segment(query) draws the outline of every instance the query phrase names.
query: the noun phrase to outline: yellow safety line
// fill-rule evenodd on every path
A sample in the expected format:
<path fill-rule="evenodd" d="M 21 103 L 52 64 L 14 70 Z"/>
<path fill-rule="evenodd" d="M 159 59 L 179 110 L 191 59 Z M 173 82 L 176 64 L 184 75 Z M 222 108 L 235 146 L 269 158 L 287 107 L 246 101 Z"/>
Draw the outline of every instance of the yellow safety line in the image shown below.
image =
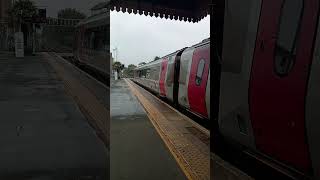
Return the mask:
<path fill-rule="evenodd" d="M 210 137 L 210 131 L 206 129 L 196 122 L 192 120 L 187 116 L 183 114 L 179 111 L 168 104 L 162 100 L 157 97 L 153 94 L 148 91 L 145 91 L 149 94 L 154 97 L 158 100 L 163 104 L 165 105 L 177 113 L 181 116 L 186 120 L 193 124 L 193 125 L 197 127 L 197 129 L 204 133 L 205 134 Z"/>
<path fill-rule="evenodd" d="M 188 179 L 192 180 L 195 179 L 199 179 L 195 177 L 197 177 L 190 167 L 190 166 L 188 163 L 183 157 L 176 149 L 174 145 L 171 141 L 156 122 L 155 117 L 156 112 L 153 112 L 151 108 L 152 106 L 141 93 L 136 90 L 130 82 L 126 79 L 125 80 L 131 90 L 136 96 L 139 100 L 140 102 L 146 110 L 148 116 L 151 122 L 162 139 L 171 153 L 173 155 L 181 169 L 182 169 Z"/>

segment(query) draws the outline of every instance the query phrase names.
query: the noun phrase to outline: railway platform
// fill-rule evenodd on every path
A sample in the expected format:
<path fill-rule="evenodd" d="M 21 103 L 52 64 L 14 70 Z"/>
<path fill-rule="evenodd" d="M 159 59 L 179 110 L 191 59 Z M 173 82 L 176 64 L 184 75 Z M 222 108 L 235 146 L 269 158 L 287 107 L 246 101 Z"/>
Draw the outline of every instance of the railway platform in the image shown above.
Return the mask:
<path fill-rule="evenodd" d="M 4 52 L 0 52 L 0 113 L 1 117 L 0 134 L 0 140 L 1 144 L 0 153 L 0 179 L 69 179 L 105 179 L 109 176 L 108 167 L 109 150 L 104 142 L 97 134 L 98 134 L 94 127 L 90 124 L 84 112 L 74 98 L 74 92 L 69 89 L 78 82 L 74 81 L 72 86 L 67 84 L 55 67 L 53 67 L 53 61 L 58 61 L 56 58 L 47 54 L 38 54 L 35 56 L 27 56 L 23 58 L 15 58 L 12 53 Z"/>
<path fill-rule="evenodd" d="M 155 180 L 172 179 L 187 179 L 183 172 L 175 160 L 148 118 L 147 112 L 146 112 L 130 89 L 126 81 L 122 79 L 123 80 L 111 81 L 111 122 L 111 146 L 110 169 L 111 179 L 151 179 Z"/>
<path fill-rule="evenodd" d="M 191 179 L 208 179 L 231 180 L 253 180 L 252 178 L 214 154 L 210 153 L 210 132 L 206 129 L 164 102 L 157 97 L 129 79 L 125 79 L 117 82 L 113 82 L 111 88 L 111 114 L 115 114 L 116 118 L 112 117 L 111 121 L 112 125 L 116 126 L 119 132 L 114 132 L 117 130 L 111 128 L 111 133 L 112 139 L 116 139 L 117 133 L 121 133 L 120 129 L 125 128 L 122 132 L 126 137 L 130 144 L 134 143 L 134 147 L 142 148 L 143 155 L 149 154 L 145 152 L 152 152 L 157 155 L 165 153 L 165 155 L 175 160 L 176 164 L 172 163 L 167 165 L 168 162 L 150 158 L 143 163 L 143 167 L 158 166 L 164 167 L 164 169 L 159 169 L 156 173 L 167 172 L 167 167 L 178 172 L 178 169 L 184 173 L 184 178 Z M 143 120 L 140 119 L 140 124 L 137 128 L 137 122 L 135 122 L 136 116 L 143 117 Z M 132 146 L 125 146 L 125 151 L 129 152 L 132 150 Z M 140 134 L 138 137 L 133 135 L 133 130 Z M 156 138 L 150 144 L 149 137 Z M 149 134 L 142 129 L 149 128 Z M 130 158 L 125 160 L 134 162 Z M 132 127 L 126 126 L 130 123 Z M 112 141 L 110 146 L 114 147 Z M 141 152 L 136 150 L 136 149 L 132 152 Z M 151 130 L 153 132 L 151 137 L 150 135 Z M 121 101 L 116 101 L 116 99 L 121 99 Z M 137 164 L 132 164 L 136 168 Z"/>

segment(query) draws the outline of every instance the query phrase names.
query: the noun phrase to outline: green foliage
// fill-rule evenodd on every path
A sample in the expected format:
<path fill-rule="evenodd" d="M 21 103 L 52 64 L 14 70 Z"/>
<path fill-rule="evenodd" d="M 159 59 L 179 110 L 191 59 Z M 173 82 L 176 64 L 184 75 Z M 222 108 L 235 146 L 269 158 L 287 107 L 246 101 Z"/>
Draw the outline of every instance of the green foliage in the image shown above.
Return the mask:
<path fill-rule="evenodd" d="M 31 18 L 37 14 L 37 9 L 33 1 L 29 0 L 19 0 L 15 2 L 12 7 L 8 12 L 10 17 L 12 20 L 13 21 L 20 21 L 27 18 Z"/>
<path fill-rule="evenodd" d="M 58 12 L 58 18 L 67 19 L 82 19 L 86 18 L 86 15 L 80 12 L 73 8 L 65 8 L 67 9 L 63 9 Z"/>
<path fill-rule="evenodd" d="M 130 78 L 134 77 L 134 69 L 137 67 L 135 65 L 131 64 L 127 66 L 129 67 L 124 69 L 124 74 L 125 76 Z"/>
<path fill-rule="evenodd" d="M 122 64 L 120 63 L 122 62 L 117 61 L 115 62 L 114 62 L 112 66 L 113 70 L 116 70 L 118 72 L 122 71 L 124 69 L 124 65 Z"/>
<path fill-rule="evenodd" d="M 128 65 L 128 69 L 133 69 L 137 67 L 133 64 L 129 64 L 131 65 Z"/>

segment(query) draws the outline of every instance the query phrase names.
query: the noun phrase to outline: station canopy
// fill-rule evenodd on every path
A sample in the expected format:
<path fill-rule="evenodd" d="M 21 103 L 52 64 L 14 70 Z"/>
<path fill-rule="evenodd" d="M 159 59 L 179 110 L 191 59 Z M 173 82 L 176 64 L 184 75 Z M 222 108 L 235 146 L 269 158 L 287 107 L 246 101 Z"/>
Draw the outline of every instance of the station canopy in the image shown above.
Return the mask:
<path fill-rule="evenodd" d="M 210 5 L 212 0 L 108 0 L 108 3 L 111 10 L 113 10 L 131 13 L 143 15 L 148 16 L 152 16 L 169 19 L 173 19 L 182 21 L 197 22 L 207 16 L 210 12 Z"/>

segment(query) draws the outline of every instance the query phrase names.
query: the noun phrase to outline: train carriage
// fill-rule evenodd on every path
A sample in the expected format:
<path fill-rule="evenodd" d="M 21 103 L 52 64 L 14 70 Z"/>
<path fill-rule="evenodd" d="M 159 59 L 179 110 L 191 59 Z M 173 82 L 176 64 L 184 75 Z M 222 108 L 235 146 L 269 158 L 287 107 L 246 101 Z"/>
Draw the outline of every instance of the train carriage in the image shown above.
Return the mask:
<path fill-rule="evenodd" d="M 73 52 L 77 62 L 92 68 L 98 71 L 107 77 L 110 77 L 110 61 L 109 36 L 109 21 L 110 23 L 109 13 L 104 12 L 97 14 L 93 15 L 82 21 L 76 26 L 76 33 L 74 41 L 74 48 Z"/>
<path fill-rule="evenodd" d="M 202 42 L 189 48 L 184 48 L 145 65 L 136 68 L 134 81 L 146 87 L 160 96 L 165 98 L 177 105 L 184 108 L 201 117 L 209 119 L 210 115 L 209 111 L 210 107 L 210 85 L 209 81 L 210 53 L 210 40 L 208 38 Z"/>
<path fill-rule="evenodd" d="M 318 109 L 320 105 L 319 86 L 319 41 L 320 33 L 319 24 L 320 4 L 318 0 L 248 0 L 244 1 L 230 0 L 225 10 L 222 59 L 220 88 L 219 131 L 227 142 L 235 142 L 241 145 L 245 151 L 249 151 L 256 156 L 275 167 L 294 176 L 302 175 L 314 179 L 320 179 L 320 146 L 318 142 L 320 123 L 319 125 L 320 114 Z"/>

